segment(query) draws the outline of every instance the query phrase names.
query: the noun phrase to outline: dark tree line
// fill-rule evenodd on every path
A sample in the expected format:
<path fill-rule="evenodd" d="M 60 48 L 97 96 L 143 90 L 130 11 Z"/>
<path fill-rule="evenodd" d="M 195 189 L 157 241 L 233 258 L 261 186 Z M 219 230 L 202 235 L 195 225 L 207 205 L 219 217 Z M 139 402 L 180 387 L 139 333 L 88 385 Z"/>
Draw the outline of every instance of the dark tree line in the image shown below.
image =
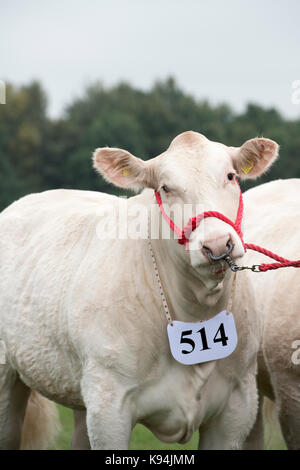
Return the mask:
<path fill-rule="evenodd" d="M 178 134 L 186 130 L 194 130 L 205 134 L 209 139 L 222 142 L 232 146 L 239 146 L 247 139 L 257 136 L 263 136 L 276 140 L 281 146 L 281 157 L 269 173 L 258 181 L 259 183 L 278 178 L 300 177 L 300 120 L 291 121 L 284 119 L 276 109 L 265 109 L 255 104 L 249 104 L 243 114 L 237 114 L 227 105 L 212 106 L 206 101 L 199 101 L 180 90 L 173 79 L 169 77 L 166 81 L 156 83 L 150 91 L 146 92 L 134 88 L 125 82 L 108 89 L 97 83 L 86 90 L 82 97 L 69 105 L 60 119 L 54 120 L 47 117 L 47 98 L 40 84 L 35 82 L 19 88 L 9 84 L 6 91 L 6 105 L 0 105 L 0 210 L 24 194 L 60 187 L 115 192 L 121 192 L 102 180 L 92 168 L 91 159 L 92 152 L 96 147 L 109 146 L 124 148 L 139 157 L 147 159 L 157 155 L 166 149 L 172 139 Z"/>

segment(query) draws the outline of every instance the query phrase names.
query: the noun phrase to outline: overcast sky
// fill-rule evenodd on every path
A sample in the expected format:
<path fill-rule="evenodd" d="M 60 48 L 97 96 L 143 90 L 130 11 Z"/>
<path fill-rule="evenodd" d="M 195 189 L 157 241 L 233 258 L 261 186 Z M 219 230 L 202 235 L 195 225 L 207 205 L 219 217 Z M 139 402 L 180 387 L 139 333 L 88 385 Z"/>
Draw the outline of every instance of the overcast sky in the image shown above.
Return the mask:
<path fill-rule="evenodd" d="M 49 114 L 57 117 L 71 100 L 82 93 L 86 85 L 98 80 L 109 86 L 125 80 L 142 89 L 149 89 L 155 80 L 173 75 L 183 89 L 200 99 L 207 98 L 214 104 L 227 101 L 237 111 L 242 111 L 249 100 L 266 106 L 275 106 L 286 116 L 291 118 L 300 117 L 300 105 L 292 104 L 292 82 L 300 79 L 300 0 L 0 0 L 0 79 L 23 85 L 33 79 L 40 79 L 49 97 Z"/>

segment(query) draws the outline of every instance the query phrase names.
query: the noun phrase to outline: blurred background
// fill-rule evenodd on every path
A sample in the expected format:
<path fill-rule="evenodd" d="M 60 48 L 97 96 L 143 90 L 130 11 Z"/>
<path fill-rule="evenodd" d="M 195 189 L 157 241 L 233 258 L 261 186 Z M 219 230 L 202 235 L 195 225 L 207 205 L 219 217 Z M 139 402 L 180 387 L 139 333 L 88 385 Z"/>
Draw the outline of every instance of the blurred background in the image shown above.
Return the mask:
<path fill-rule="evenodd" d="M 95 190 L 112 192 L 117 191 L 95 175 L 91 165 L 91 152 L 98 146 L 112 146 L 125 148 L 135 155 L 147 159 L 161 153 L 178 133 L 190 129 L 203 133 L 210 139 L 238 147 L 247 139 L 261 135 L 275 140 L 281 145 L 281 159 L 259 183 L 269 179 L 300 177 L 300 30 L 299 26 L 300 4 L 297 0 L 227 0 L 187 0 L 183 3 L 179 0 L 109 0 L 54 0 L 50 2 L 35 0 L 0 2 L 0 79 L 6 83 L 6 104 L 0 104 L 0 210 L 24 194 L 59 187 Z"/>
<path fill-rule="evenodd" d="M 2 92 L 0 108 L 0 210 L 18 198 L 28 193 L 63 187 L 121 193 L 102 180 L 92 169 L 91 156 L 94 149 L 101 146 L 121 147 L 146 160 L 163 152 L 177 134 L 186 130 L 193 130 L 203 133 L 210 139 L 237 147 L 250 137 L 263 136 L 276 140 L 281 146 L 281 158 L 267 175 L 253 184 L 277 178 L 300 177 L 300 2 L 296 0 L 184 0 L 109 0 L 53 0 L 49 3 L 44 0 L 1 0 L 0 5 L 0 81 Z M 65 432 L 69 441 L 70 414 L 61 408 L 62 417 L 68 423 Z"/>

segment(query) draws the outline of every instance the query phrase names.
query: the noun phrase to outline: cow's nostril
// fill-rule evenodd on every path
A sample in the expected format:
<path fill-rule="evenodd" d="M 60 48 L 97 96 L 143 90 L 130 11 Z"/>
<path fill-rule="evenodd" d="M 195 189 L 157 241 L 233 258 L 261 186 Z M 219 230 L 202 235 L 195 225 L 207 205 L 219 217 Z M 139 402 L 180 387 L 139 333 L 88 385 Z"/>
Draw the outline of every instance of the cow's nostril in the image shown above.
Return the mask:
<path fill-rule="evenodd" d="M 212 261 L 217 261 L 223 259 L 227 255 L 232 252 L 233 248 L 233 244 L 229 235 L 225 235 L 227 236 L 216 237 L 210 240 L 206 240 L 202 247 L 202 253 Z"/>
<path fill-rule="evenodd" d="M 208 254 L 211 253 L 211 249 L 205 245 L 202 246 L 202 251 L 205 252 L 206 255 L 210 255 Z"/>
<path fill-rule="evenodd" d="M 233 246 L 231 242 L 228 242 L 227 245 L 227 250 L 220 255 L 218 256 L 214 256 L 212 252 L 210 250 L 209 254 L 209 258 L 213 261 L 218 261 L 223 260 L 228 257 L 228 256 L 231 252 L 233 248 Z"/>

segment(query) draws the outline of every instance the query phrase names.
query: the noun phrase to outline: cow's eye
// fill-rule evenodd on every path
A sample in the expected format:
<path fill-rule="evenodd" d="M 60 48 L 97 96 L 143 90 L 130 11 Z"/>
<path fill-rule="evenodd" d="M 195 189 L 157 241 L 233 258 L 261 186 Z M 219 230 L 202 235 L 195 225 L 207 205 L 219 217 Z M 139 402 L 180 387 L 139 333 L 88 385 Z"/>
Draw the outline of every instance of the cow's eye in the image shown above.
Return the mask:
<path fill-rule="evenodd" d="M 165 193 L 169 193 L 170 191 L 170 190 L 167 185 L 163 185 L 162 188 Z"/>
<path fill-rule="evenodd" d="M 235 177 L 235 173 L 231 172 L 227 174 L 227 178 L 229 181 L 233 181 Z"/>

